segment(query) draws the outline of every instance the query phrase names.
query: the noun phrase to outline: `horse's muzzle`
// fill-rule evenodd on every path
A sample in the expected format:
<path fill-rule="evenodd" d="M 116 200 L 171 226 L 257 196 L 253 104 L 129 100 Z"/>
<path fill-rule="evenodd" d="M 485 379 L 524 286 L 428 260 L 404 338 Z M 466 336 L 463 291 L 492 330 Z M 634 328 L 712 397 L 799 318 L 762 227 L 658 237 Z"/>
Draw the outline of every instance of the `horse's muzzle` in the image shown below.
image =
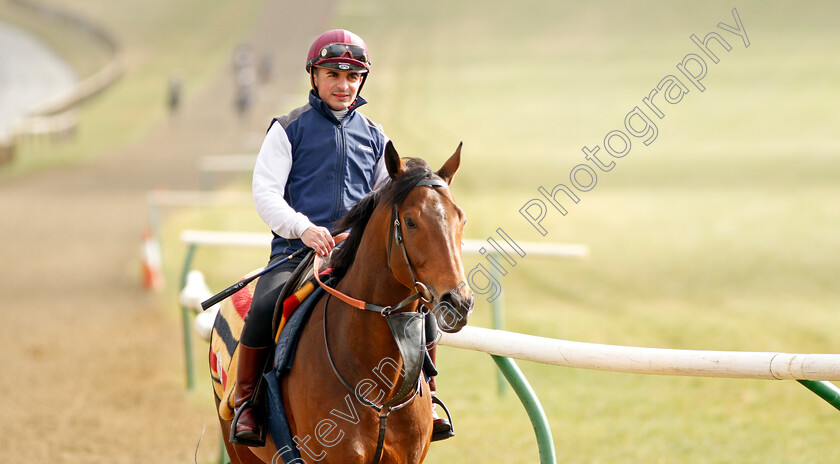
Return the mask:
<path fill-rule="evenodd" d="M 440 296 L 439 301 L 435 308 L 435 311 L 438 324 L 440 330 L 447 333 L 452 333 L 457 332 L 467 324 L 468 318 L 474 307 L 474 296 L 470 293 L 469 298 L 465 298 L 455 291 L 448 291 Z"/>

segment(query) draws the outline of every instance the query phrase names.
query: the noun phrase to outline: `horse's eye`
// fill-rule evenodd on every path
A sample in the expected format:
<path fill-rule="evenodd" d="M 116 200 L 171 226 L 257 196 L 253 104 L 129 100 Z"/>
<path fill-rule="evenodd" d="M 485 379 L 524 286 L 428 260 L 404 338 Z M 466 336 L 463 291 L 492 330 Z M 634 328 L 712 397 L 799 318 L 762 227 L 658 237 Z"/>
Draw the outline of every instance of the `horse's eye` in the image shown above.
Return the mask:
<path fill-rule="evenodd" d="M 406 226 L 413 229 L 417 228 L 416 224 L 414 222 L 411 217 L 406 216 L 404 219 L 404 222 Z"/>

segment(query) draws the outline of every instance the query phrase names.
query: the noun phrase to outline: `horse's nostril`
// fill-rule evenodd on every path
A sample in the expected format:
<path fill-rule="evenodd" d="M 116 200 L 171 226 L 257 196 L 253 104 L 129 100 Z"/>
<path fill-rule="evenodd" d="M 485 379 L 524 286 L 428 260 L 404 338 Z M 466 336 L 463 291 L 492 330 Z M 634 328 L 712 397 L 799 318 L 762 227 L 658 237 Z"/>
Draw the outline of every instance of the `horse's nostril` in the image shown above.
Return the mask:
<path fill-rule="evenodd" d="M 470 293 L 470 297 L 465 300 L 464 301 L 464 306 L 468 312 L 472 312 L 473 308 L 474 306 L 475 308 L 475 295 L 471 294 Z"/>
<path fill-rule="evenodd" d="M 473 307 L 474 301 L 474 295 L 470 294 L 469 298 L 465 298 L 459 293 L 455 291 L 448 291 L 442 296 L 442 300 L 445 301 L 454 308 L 463 311 L 469 311 Z"/>
<path fill-rule="evenodd" d="M 448 291 L 440 296 L 439 303 L 436 308 L 437 312 L 437 318 L 440 329 L 446 332 L 453 332 L 458 330 L 466 324 L 466 320 L 472 308 L 468 305 L 469 301 L 462 297 L 458 292 Z"/>
<path fill-rule="evenodd" d="M 442 297 L 442 301 L 446 304 L 454 308 L 460 307 L 460 300 L 459 296 L 448 290 Z"/>

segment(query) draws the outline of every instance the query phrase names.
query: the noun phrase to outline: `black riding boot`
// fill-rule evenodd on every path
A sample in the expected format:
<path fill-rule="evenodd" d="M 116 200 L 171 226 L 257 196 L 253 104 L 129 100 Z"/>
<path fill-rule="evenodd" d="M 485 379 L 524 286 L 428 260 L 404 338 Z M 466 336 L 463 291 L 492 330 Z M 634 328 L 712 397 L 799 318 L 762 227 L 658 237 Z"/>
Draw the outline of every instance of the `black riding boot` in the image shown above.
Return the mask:
<path fill-rule="evenodd" d="M 240 343 L 238 357 L 237 378 L 234 393 L 234 405 L 236 409 L 236 414 L 231 425 L 231 433 L 229 442 L 249 446 L 265 446 L 265 435 L 262 430 L 263 424 L 259 409 L 252 406 L 252 397 L 259 380 L 263 372 L 271 347 L 254 348 L 246 346 Z"/>

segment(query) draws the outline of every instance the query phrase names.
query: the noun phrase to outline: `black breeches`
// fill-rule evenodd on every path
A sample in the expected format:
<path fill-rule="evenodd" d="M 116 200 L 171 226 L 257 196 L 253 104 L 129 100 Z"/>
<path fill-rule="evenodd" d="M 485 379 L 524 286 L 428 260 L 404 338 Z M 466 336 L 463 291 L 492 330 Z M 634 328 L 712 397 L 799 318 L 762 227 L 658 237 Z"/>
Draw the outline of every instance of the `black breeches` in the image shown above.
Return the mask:
<path fill-rule="evenodd" d="M 428 312 L 425 317 L 425 333 L 426 349 L 423 370 L 426 376 L 427 380 L 429 380 L 438 374 L 435 364 L 436 360 L 436 351 L 439 333 L 434 313 Z"/>
<path fill-rule="evenodd" d="M 257 283 L 250 310 L 245 320 L 240 340 L 244 345 L 255 348 L 273 345 L 272 320 L 277 300 L 284 285 L 291 276 L 297 266 L 302 260 L 304 256 L 298 256 L 280 266 L 267 274 L 260 277 Z M 287 256 L 280 255 L 269 261 L 269 265 Z"/>
<path fill-rule="evenodd" d="M 426 314 L 425 319 L 425 338 L 427 344 L 433 344 L 433 342 L 435 347 L 438 340 L 439 333 L 438 332 L 438 327 L 436 321 L 435 314 L 431 311 Z"/>

